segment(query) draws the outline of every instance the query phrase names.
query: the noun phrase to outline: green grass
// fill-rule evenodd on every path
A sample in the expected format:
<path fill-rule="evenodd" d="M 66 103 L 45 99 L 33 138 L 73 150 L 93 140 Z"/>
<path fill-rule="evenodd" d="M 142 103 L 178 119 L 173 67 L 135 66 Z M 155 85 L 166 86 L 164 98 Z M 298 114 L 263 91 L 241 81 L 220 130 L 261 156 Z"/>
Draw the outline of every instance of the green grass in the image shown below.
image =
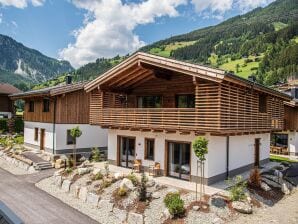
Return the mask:
<path fill-rule="evenodd" d="M 288 26 L 287 24 L 280 22 L 274 22 L 273 24 L 275 31 L 281 30 L 282 29 Z"/>
<path fill-rule="evenodd" d="M 182 41 L 184 42 L 179 42 L 171 43 L 162 47 L 163 48 L 153 48 L 148 51 L 152 54 L 154 54 L 165 57 L 170 57 L 171 51 L 175 50 L 179 48 L 191 45 L 192 45 L 197 41 Z"/>
<path fill-rule="evenodd" d="M 277 162 L 288 162 L 292 163 L 294 162 L 298 162 L 298 161 L 292 160 L 288 158 L 275 155 L 270 155 L 270 161 Z"/>

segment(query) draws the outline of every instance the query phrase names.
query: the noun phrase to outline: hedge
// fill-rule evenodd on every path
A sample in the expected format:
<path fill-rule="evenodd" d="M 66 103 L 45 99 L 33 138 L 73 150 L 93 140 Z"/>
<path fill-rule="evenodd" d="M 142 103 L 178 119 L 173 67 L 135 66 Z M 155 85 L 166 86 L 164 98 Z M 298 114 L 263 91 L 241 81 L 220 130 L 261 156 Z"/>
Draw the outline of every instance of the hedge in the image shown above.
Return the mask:
<path fill-rule="evenodd" d="M 8 120 L 4 118 L 0 118 L 0 131 L 4 132 L 8 131 L 7 121 Z"/>

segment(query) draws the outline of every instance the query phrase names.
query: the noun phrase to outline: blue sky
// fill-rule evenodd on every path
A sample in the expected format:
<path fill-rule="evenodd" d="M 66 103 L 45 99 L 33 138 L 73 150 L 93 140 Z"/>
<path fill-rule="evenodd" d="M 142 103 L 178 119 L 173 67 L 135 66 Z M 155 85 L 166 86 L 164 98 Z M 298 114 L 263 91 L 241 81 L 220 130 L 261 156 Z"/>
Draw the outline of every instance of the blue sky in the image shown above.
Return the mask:
<path fill-rule="evenodd" d="M 112 57 L 118 54 L 130 53 L 146 44 L 175 35 L 185 33 L 203 27 L 217 24 L 226 19 L 259 6 L 265 6 L 273 0 L 144 0 L 66 0 L 0 0 L 0 33 L 10 36 L 27 46 L 36 49 L 49 56 L 69 60 L 76 68 L 99 57 Z"/>

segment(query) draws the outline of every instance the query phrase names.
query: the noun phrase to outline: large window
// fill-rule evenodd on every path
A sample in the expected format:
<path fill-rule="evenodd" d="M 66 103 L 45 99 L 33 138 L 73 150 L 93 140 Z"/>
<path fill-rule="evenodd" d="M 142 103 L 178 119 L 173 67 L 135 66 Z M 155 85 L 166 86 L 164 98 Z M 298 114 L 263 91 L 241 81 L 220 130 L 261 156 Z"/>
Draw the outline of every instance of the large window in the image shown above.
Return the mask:
<path fill-rule="evenodd" d="M 161 108 L 162 104 L 162 97 L 160 96 L 140 96 L 136 99 L 138 99 L 137 104 L 138 102 L 138 108 Z"/>
<path fill-rule="evenodd" d="M 67 145 L 71 145 L 75 144 L 75 137 L 74 139 L 71 135 L 71 130 L 67 130 Z"/>
<path fill-rule="evenodd" d="M 50 110 L 50 100 L 48 99 L 43 99 L 43 112 L 49 112 Z"/>
<path fill-rule="evenodd" d="M 34 101 L 29 101 L 29 108 L 28 112 L 34 112 Z"/>
<path fill-rule="evenodd" d="M 150 139 L 146 138 L 145 141 L 145 158 L 143 159 L 148 160 L 154 160 L 154 141 L 155 143 L 154 139 Z"/>
<path fill-rule="evenodd" d="M 192 94 L 185 94 L 183 95 L 176 95 L 176 108 L 194 108 L 195 106 L 195 96 Z"/>
<path fill-rule="evenodd" d="M 271 144 L 272 146 L 283 147 L 288 147 L 288 134 L 273 133 L 271 136 Z"/>
<path fill-rule="evenodd" d="M 260 94 L 259 97 L 259 112 L 262 113 L 267 113 L 267 96 L 263 94 Z"/>

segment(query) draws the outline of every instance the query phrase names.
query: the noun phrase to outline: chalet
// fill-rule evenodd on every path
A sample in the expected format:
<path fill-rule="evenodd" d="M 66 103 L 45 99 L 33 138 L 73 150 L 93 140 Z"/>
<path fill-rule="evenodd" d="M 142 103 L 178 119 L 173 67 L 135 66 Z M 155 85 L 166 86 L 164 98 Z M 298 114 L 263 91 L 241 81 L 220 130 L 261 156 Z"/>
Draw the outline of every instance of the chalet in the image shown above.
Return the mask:
<path fill-rule="evenodd" d="M 9 84 L 4 83 L 0 83 L 0 118 L 11 118 L 14 112 L 14 108 L 13 101 L 10 100 L 9 95 L 12 94 L 16 93 L 20 93 L 21 91 L 15 87 Z"/>
<path fill-rule="evenodd" d="M 285 87 L 279 87 L 279 90 L 287 94 L 293 98 L 291 102 L 284 102 L 284 108 L 285 112 L 284 121 L 285 122 L 283 131 L 272 133 L 271 138 L 271 153 L 278 154 L 291 155 L 298 156 L 298 86 L 287 86 Z"/>
<path fill-rule="evenodd" d="M 12 100 L 21 99 L 25 101 L 24 116 L 24 143 L 27 148 L 42 150 L 54 154 L 67 154 L 72 152 L 74 141 L 70 134 L 70 130 L 78 125 L 82 131 L 82 135 L 78 138 L 76 143 L 77 149 L 77 153 L 83 153 L 90 152 L 91 147 L 97 147 L 100 149 L 106 149 L 107 145 L 107 131 L 97 126 L 93 126 L 89 125 L 89 109 L 90 95 L 84 91 L 84 83 L 69 84 L 70 82 L 65 85 L 53 87 L 16 94 L 10 96 Z"/>
<path fill-rule="evenodd" d="M 198 136 L 203 136 L 209 140 L 205 174 L 206 178 L 204 181 L 209 184 L 267 162 L 269 158 L 270 146 L 270 132 L 284 129 L 284 111 L 283 102 L 291 100 L 289 96 L 279 92 L 220 70 L 143 53 L 136 53 L 101 76 L 85 85 L 85 91 L 91 94 L 90 103 L 90 124 L 108 129 L 108 158 L 110 163 L 124 167 L 133 167 L 137 160 L 146 170 L 154 164 L 158 164 L 163 175 L 191 181 L 196 180 L 196 159 L 191 146 L 192 141 Z"/>

